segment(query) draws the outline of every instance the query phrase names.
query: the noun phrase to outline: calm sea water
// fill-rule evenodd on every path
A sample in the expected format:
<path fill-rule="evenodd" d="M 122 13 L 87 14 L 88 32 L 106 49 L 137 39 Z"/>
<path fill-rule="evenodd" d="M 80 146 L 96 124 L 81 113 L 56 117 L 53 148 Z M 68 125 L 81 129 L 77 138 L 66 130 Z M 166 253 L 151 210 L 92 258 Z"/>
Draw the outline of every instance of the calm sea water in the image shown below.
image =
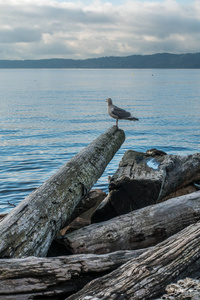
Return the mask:
<path fill-rule="evenodd" d="M 199 140 L 200 136 L 200 70 L 132 70 L 128 69 L 122 70 L 58 70 L 0 70 L 0 152 L 1 156 L 0 167 L 0 213 L 9 212 L 12 208 L 11 204 L 17 204 L 22 200 L 32 191 L 39 186 L 72 157 L 110 127 L 115 124 L 115 120 L 110 118 L 107 113 L 105 98 L 111 97 L 116 105 L 131 111 L 133 115 L 139 118 L 140 122 L 119 121 L 119 126 L 126 132 L 126 140 L 106 169 L 104 173 L 95 186 L 107 192 L 108 184 L 108 176 L 112 176 L 117 168 L 118 164 L 126 150 L 131 149 L 144 152 L 148 149 L 155 148 L 174 154 L 185 155 L 200 152 Z"/>

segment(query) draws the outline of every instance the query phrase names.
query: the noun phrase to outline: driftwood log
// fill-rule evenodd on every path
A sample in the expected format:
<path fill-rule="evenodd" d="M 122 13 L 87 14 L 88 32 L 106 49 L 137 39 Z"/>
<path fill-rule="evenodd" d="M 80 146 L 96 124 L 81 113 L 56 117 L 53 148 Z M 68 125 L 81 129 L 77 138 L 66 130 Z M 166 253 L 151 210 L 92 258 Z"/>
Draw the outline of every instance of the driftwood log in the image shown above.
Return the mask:
<path fill-rule="evenodd" d="M 4 300 L 13 299 L 17 300 L 34 299 L 42 299 L 46 296 L 52 299 L 62 299 L 81 289 L 84 285 L 95 278 L 112 271 L 129 260 L 137 257 L 146 251 L 144 248 L 143 250 L 127 251 L 120 251 L 113 253 L 102 255 L 78 255 L 53 258 L 44 258 L 32 257 L 16 259 L 0 259 L 0 299 Z"/>
<path fill-rule="evenodd" d="M 0 222 L 0 230 L 1 234 L 0 245 L 0 258 L 10 257 L 35 256 L 46 256 L 47 252 L 52 241 L 59 230 L 64 226 L 83 196 L 88 193 L 94 184 L 102 174 L 108 164 L 124 141 L 125 135 L 123 131 L 113 126 L 95 140 L 88 146 L 70 160 L 54 175 L 41 186 L 27 197 L 2 220 Z"/>
<path fill-rule="evenodd" d="M 200 153 L 186 156 L 169 155 L 157 150 L 151 149 L 155 151 L 148 151 L 144 153 L 128 150 L 124 155 L 118 169 L 111 179 L 109 186 L 109 193 L 108 197 L 99 207 L 92 218 L 92 222 L 100 222 L 125 213 L 165 200 L 182 194 L 190 193 L 198 189 L 193 183 L 200 181 Z"/>
<path fill-rule="evenodd" d="M 149 250 L 145 252 L 136 259 L 132 259 L 109 274 L 90 282 L 81 290 L 77 293 L 67 298 L 68 300 L 99 299 L 103 300 L 106 299 L 111 300 L 115 299 L 142 300 L 152 299 L 161 295 L 165 292 L 165 287 L 170 283 L 187 276 L 193 276 L 200 277 L 200 223 L 196 223 L 191 225 Z"/>
<path fill-rule="evenodd" d="M 61 237 L 60 242 L 65 244 L 68 250 L 75 254 L 82 253 L 94 253 L 98 254 L 111 252 L 124 249 L 128 250 L 133 249 L 140 249 L 155 245 L 189 225 L 194 223 L 200 220 L 200 190 L 191 194 L 170 199 L 156 205 L 152 205 L 112 219 L 101 223 L 93 224 L 72 232 Z"/>

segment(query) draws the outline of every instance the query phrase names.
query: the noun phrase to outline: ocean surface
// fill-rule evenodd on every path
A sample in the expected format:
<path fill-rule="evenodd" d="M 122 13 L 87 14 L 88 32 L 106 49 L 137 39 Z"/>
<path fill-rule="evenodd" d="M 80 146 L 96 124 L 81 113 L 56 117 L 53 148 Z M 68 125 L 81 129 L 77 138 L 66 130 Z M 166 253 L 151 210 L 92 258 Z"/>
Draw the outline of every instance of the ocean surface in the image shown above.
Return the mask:
<path fill-rule="evenodd" d="M 116 123 L 107 113 L 106 98 L 111 97 L 115 105 L 122 107 L 132 112 L 134 116 L 139 118 L 139 122 L 119 121 L 119 127 L 125 131 L 126 140 L 94 187 L 99 188 L 107 192 L 108 188 L 108 177 L 114 174 L 123 155 L 129 149 L 145 152 L 149 149 L 156 148 L 171 154 L 186 155 L 200 152 L 200 70 L 186 69 L 134 69 L 40 69 L 24 70 L 16 69 L 10 70 L 1 68 L 0 76 L 0 213 L 5 213 L 10 211 L 31 192 L 38 187 L 70 159 L 107 129 Z"/>

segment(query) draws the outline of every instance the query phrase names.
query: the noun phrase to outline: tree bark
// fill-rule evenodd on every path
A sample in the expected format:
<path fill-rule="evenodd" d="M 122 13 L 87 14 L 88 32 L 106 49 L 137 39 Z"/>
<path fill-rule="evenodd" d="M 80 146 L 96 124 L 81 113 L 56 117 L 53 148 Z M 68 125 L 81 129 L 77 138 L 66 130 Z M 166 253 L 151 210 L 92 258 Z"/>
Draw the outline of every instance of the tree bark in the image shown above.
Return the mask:
<path fill-rule="evenodd" d="M 171 198 L 182 194 L 174 194 L 181 190 L 184 195 L 188 188 L 190 193 L 199 189 L 195 187 L 194 182 L 200 180 L 200 153 L 186 156 L 170 155 L 160 155 L 154 152 L 155 155 L 151 156 L 151 151 L 146 151 L 149 153 L 142 153 L 130 150 L 128 150 L 124 155 L 118 169 L 110 180 L 109 189 L 109 195 L 107 201 L 103 202 L 92 217 L 92 222 L 99 222 L 107 220 L 118 215 L 124 214 L 136 209 L 138 209 L 159 202 L 167 197 Z M 182 190 L 184 186 L 184 191 Z"/>
<path fill-rule="evenodd" d="M 64 227 L 68 219 L 84 195 L 89 192 L 94 184 L 102 174 L 108 164 L 124 141 L 125 135 L 123 131 L 113 126 L 95 140 L 88 146 L 70 160 L 54 175 L 41 186 L 27 197 L 3 219 L 1 220 L 0 225 L 1 238 L 0 241 L 0 258 L 6 257 L 39 256 L 45 256 L 53 239 L 60 228 Z"/>
<path fill-rule="evenodd" d="M 146 251 L 144 248 L 143 250 L 127 251 L 120 251 L 104 255 L 77 255 L 65 257 L 51 258 L 40 258 L 32 257 L 17 259 L 0 259 L 0 299 L 6 300 L 11 299 L 19 300 L 30 299 L 40 299 L 43 297 L 50 297 L 54 296 L 53 300 L 62 298 L 71 295 L 71 293 L 76 292 L 80 289 L 87 283 L 98 276 L 112 271 L 129 260 L 137 257 Z"/>
<path fill-rule="evenodd" d="M 152 249 L 145 252 L 136 259 L 132 259 L 109 274 L 90 282 L 82 290 L 66 299 L 70 300 L 99 299 L 103 300 L 107 299 L 111 300 L 115 299 L 140 300 L 150 299 L 159 296 L 163 294 L 166 286 L 170 283 L 178 279 L 193 275 L 200 276 L 200 223 L 196 223 L 184 229 L 180 232 L 174 235 Z"/>
<path fill-rule="evenodd" d="M 61 237 L 60 242 L 65 244 L 68 250 L 74 253 L 94 253 L 98 254 L 111 252 L 126 249 L 138 249 L 152 246 L 160 242 L 181 230 L 187 226 L 200 220 L 200 190 L 191 194 L 170 199 L 162 203 L 146 207 L 101 223 L 93 224 L 72 232 Z"/>

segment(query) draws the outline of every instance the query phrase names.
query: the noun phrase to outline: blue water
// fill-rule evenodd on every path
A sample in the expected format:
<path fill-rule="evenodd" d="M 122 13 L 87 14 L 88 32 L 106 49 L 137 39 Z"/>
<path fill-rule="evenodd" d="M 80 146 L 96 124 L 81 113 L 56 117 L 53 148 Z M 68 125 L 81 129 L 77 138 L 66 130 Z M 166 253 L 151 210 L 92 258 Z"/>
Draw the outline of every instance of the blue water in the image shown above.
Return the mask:
<path fill-rule="evenodd" d="M 110 127 L 115 124 L 115 120 L 108 116 L 105 99 L 111 97 L 114 103 L 132 112 L 134 116 L 139 118 L 140 122 L 119 121 L 119 126 L 126 132 L 126 140 L 106 169 L 104 173 L 95 186 L 107 192 L 108 184 L 108 176 L 112 176 L 117 168 L 118 164 L 126 150 L 131 149 L 144 152 L 148 149 L 155 148 L 174 154 L 185 155 L 200 152 L 199 142 L 200 138 L 200 70 L 157 70 L 132 70 L 128 69 L 118 70 L 64 70 L 19 70 L 0 70 L 0 152 L 1 156 L 0 165 L 0 213 L 8 212 L 13 208 L 11 204 L 17 204 L 32 191 L 39 186 L 72 157 Z"/>

